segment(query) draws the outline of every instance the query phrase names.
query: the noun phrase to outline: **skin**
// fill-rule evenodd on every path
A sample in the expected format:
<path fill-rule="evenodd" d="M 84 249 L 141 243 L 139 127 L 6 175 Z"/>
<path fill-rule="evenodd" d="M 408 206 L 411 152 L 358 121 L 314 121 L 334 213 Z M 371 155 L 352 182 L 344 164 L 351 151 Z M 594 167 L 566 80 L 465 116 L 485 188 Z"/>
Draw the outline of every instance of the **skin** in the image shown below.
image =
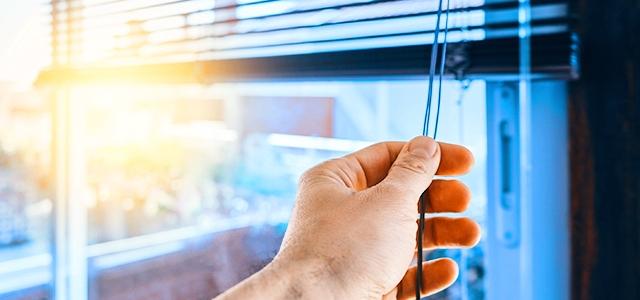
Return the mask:
<path fill-rule="evenodd" d="M 417 137 L 408 142 L 388 142 L 376 144 L 347 156 L 322 163 L 309 170 L 301 177 L 296 204 L 280 250 L 272 262 L 259 272 L 218 297 L 219 299 L 411 299 L 415 297 L 415 265 L 418 200 L 423 191 L 428 188 L 428 213 L 456 213 L 465 211 L 470 201 L 470 190 L 458 180 L 433 179 L 434 175 L 453 176 L 467 173 L 473 163 L 473 155 L 465 147 L 443 143 L 437 143 L 428 137 Z M 479 241 L 480 229 L 475 222 L 467 218 L 431 217 L 426 220 L 424 235 L 424 249 L 473 247 Z M 454 282 L 458 274 L 456 262 L 446 258 L 426 262 L 422 265 L 424 272 L 422 295 L 427 296 L 443 290 Z"/>

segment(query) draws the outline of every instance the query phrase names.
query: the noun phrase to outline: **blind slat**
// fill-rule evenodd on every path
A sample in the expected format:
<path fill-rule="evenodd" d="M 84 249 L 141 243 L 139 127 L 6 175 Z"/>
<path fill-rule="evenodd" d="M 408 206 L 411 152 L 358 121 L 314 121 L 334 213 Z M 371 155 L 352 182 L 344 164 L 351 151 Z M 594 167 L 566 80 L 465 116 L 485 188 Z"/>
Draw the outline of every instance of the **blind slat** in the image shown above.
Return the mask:
<path fill-rule="evenodd" d="M 83 0 L 63 1 L 51 1 L 52 27 L 52 49 L 56 49 L 53 60 L 75 68 L 234 60 L 249 60 L 263 57 L 286 58 L 293 56 L 375 49 L 398 49 L 405 47 L 429 45 L 433 41 L 438 0 L 259 0 L 231 1 L 177 0 L 91 1 Z M 518 36 L 518 0 L 451 0 L 451 6 L 449 42 L 482 44 L 494 39 L 512 39 Z M 532 14 L 533 34 L 537 36 L 571 34 L 571 17 L 567 0 L 533 0 Z M 561 47 L 574 50 L 575 39 L 568 39 Z M 571 63 L 564 52 L 558 52 L 565 60 L 565 66 Z"/>

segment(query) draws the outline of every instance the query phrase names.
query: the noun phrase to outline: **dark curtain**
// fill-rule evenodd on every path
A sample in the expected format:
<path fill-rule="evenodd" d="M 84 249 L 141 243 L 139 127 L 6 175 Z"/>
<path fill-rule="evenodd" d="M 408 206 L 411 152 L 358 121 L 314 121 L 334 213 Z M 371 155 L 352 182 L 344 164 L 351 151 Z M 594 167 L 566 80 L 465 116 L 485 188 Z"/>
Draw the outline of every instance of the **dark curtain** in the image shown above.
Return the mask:
<path fill-rule="evenodd" d="M 640 299 L 640 92 L 640 0 L 576 0 L 573 4 L 578 17 L 577 29 L 581 37 L 581 80 L 572 83 L 570 104 L 572 223 L 572 299 Z"/>

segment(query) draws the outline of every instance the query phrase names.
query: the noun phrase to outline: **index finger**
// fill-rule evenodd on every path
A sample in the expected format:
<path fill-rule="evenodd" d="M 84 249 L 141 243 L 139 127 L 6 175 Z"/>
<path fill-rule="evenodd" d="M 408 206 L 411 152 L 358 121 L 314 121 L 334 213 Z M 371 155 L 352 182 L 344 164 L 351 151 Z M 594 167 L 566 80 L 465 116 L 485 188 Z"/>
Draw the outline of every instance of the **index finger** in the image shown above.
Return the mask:
<path fill-rule="evenodd" d="M 470 170 L 474 163 L 474 158 L 472 153 L 466 148 L 459 145 L 439 142 L 441 153 L 441 161 L 436 175 L 449 176 L 464 175 Z"/>

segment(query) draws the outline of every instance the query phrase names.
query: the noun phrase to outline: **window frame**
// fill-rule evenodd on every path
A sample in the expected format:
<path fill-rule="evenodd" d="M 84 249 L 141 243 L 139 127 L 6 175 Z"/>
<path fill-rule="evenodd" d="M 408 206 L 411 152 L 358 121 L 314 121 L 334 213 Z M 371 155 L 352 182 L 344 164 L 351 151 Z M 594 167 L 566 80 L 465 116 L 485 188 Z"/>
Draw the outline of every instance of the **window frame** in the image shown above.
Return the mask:
<path fill-rule="evenodd" d="M 568 102 L 568 82 L 556 80 L 541 80 L 531 82 L 531 107 L 522 109 L 519 104 L 519 91 L 518 82 L 491 82 L 487 83 L 488 185 L 488 223 L 486 236 L 488 249 L 487 271 L 487 299 L 569 299 L 570 283 L 569 195 Z M 521 114 L 528 115 L 531 121 L 531 134 L 527 142 L 531 145 L 530 156 L 530 169 L 526 171 L 521 162 L 523 156 L 521 129 Z M 531 193 L 529 199 L 521 197 L 520 177 L 527 172 L 530 179 Z M 506 232 L 514 234 L 515 238 L 503 238 Z"/>

